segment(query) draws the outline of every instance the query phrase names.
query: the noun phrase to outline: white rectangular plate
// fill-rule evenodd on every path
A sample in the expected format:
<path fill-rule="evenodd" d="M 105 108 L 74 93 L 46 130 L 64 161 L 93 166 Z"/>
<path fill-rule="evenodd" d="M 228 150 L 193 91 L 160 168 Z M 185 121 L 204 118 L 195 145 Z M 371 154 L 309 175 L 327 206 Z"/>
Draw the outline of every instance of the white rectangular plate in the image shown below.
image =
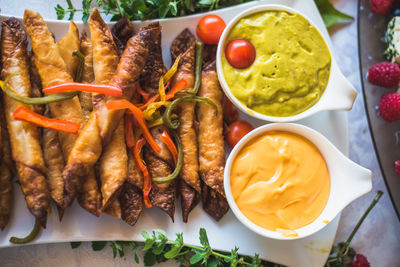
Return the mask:
<path fill-rule="evenodd" d="M 97 218 L 82 209 L 75 203 L 65 211 L 63 222 L 59 223 L 57 213 L 53 211 L 48 220 L 47 227 L 32 244 L 78 241 L 107 240 L 131 240 L 142 241 L 141 232 L 157 228 L 165 230 L 170 238 L 174 238 L 176 232 L 184 232 L 185 242 L 198 245 L 198 236 L 199 228 L 204 227 L 207 231 L 211 245 L 218 250 L 229 250 L 235 246 L 240 248 L 239 253 L 253 255 L 257 252 L 264 259 L 289 266 L 323 266 L 327 258 L 334 240 L 339 220 L 339 216 L 321 231 L 307 238 L 293 241 L 279 241 L 266 238 L 257 235 L 246 228 L 235 218 L 231 211 L 218 223 L 211 219 L 202 209 L 200 204 L 190 213 L 188 224 L 182 223 L 181 210 L 178 204 L 175 216 L 175 223 L 172 223 L 168 216 L 156 208 L 144 211 L 136 225 L 131 227 L 120 220 L 104 214 Z M 346 112 L 332 111 L 318 114 L 299 122 L 315 129 L 323 134 L 345 154 L 348 155 L 348 121 Z M 248 3 L 212 12 L 219 15 L 227 22 L 245 9 L 259 4 L 280 4 L 289 6 L 299 10 L 314 22 L 328 41 L 331 47 L 329 36 L 313 0 L 263 0 Z M 12 246 L 8 241 L 11 236 L 24 236 L 30 231 L 34 221 L 33 217 L 28 211 L 19 186 L 15 183 L 13 209 L 9 224 L 4 231 L 0 231 L 0 247 Z M 162 43 L 164 59 L 167 67 L 170 63 L 169 49 L 172 41 L 186 26 L 193 32 L 198 21 L 202 14 L 184 17 L 160 20 L 162 27 Z M 66 34 L 68 27 L 68 21 L 48 21 L 49 29 L 54 33 L 57 39 Z M 249 118 L 244 118 L 256 126 L 264 124 L 264 122 Z M 87 25 L 76 23 L 81 30 L 85 29 L 89 33 Z M 134 24 L 137 28 L 150 22 L 135 22 Z M 10 16 L 3 15 L 0 20 Z M 36 11 L 40 11 L 40 6 Z"/>

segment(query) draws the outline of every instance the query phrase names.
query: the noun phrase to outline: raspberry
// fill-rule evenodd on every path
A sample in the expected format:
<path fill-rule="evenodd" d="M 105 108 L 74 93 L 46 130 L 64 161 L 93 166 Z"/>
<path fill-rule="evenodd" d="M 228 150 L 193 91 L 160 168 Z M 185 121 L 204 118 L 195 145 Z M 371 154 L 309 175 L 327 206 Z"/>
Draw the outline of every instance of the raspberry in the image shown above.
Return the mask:
<path fill-rule="evenodd" d="M 382 62 L 371 67 L 368 72 L 368 79 L 372 84 L 387 88 L 395 88 L 393 87 L 399 86 L 398 85 L 400 81 L 400 69 L 399 67 L 396 63 Z"/>
<path fill-rule="evenodd" d="M 378 14 L 380 15 L 384 15 L 388 13 L 391 10 L 394 0 L 370 0 L 370 7 L 373 12 Z"/>
<path fill-rule="evenodd" d="M 400 119 L 400 94 L 398 93 L 385 93 L 381 98 L 379 104 L 379 113 L 382 118 L 383 119 L 388 122 L 392 122 Z"/>
<path fill-rule="evenodd" d="M 347 266 L 352 267 L 370 267 L 370 263 L 368 261 L 366 257 L 361 254 L 356 254 L 355 259 Z"/>
<path fill-rule="evenodd" d="M 400 160 L 396 160 L 398 161 L 395 161 L 395 167 L 396 173 L 400 175 Z"/>

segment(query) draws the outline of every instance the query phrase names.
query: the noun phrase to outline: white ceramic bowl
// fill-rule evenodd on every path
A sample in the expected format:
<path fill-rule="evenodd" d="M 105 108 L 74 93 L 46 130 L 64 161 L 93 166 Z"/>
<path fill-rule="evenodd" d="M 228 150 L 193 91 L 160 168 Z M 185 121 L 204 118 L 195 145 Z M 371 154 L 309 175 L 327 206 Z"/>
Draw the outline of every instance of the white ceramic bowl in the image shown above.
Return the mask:
<path fill-rule="evenodd" d="M 256 128 L 245 136 L 240 141 L 234 148 L 227 159 L 224 175 L 224 187 L 226 196 L 231 209 L 240 222 L 244 224 L 249 229 L 263 236 L 275 239 L 286 240 L 303 238 L 315 233 L 323 228 L 330 222 L 350 203 L 359 197 L 372 190 L 372 174 L 370 170 L 358 165 L 349 159 L 344 155 L 322 135 L 316 131 L 308 127 L 299 124 L 289 123 L 272 123 Z M 240 211 L 235 202 L 232 195 L 230 181 L 230 174 L 233 162 L 236 156 L 249 141 L 265 134 L 270 131 L 283 131 L 295 133 L 304 137 L 309 140 L 319 149 L 327 164 L 331 180 L 330 193 L 328 201 L 324 209 L 318 218 L 310 224 L 295 230 L 298 236 L 294 237 L 285 237 L 280 233 L 273 231 L 267 230 L 253 223 Z"/>
<path fill-rule="evenodd" d="M 217 72 L 220 83 L 224 91 L 226 96 L 230 99 L 232 103 L 242 111 L 254 117 L 265 121 L 276 122 L 289 122 L 299 120 L 324 110 L 350 110 L 352 107 L 357 94 L 356 90 L 348 80 L 344 77 L 337 64 L 333 55 L 330 42 L 327 42 L 327 38 L 309 18 L 300 12 L 292 8 L 282 5 L 260 5 L 246 10 L 239 14 L 230 21 L 222 34 L 218 45 L 217 54 Z M 221 62 L 221 58 L 225 56 L 226 39 L 232 27 L 242 18 L 255 13 L 271 10 L 277 10 L 286 11 L 290 13 L 297 13 L 305 18 L 317 29 L 327 45 L 331 55 L 331 64 L 329 81 L 323 94 L 318 101 L 313 106 L 302 112 L 293 116 L 281 117 L 269 116 L 262 114 L 250 109 L 244 105 L 233 95 L 228 86 L 224 77 Z"/>

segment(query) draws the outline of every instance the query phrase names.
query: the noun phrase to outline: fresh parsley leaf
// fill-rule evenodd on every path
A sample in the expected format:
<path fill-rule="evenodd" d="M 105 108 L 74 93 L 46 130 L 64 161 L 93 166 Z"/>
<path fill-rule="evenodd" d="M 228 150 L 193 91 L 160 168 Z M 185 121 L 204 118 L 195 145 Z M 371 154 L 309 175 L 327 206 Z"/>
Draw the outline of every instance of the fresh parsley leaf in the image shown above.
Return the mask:
<path fill-rule="evenodd" d="M 58 3 L 57 6 L 56 5 L 55 10 L 57 15 L 57 19 L 59 20 L 62 20 L 65 16 L 67 11 L 61 6 Z"/>
<path fill-rule="evenodd" d="M 331 26 L 340 21 L 346 21 L 353 20 L 353 17 L 341 12 L 334 7 L 329 1 L 330 0 L 315 0 L 315 2 L 317 6 L 325 24 L 327 28 Z"/>
<path fill-rule="evenodd" d="M 205 249 L 206 247 L 206 249 L 210 247 L 210 246 L 207 234 L 205 229 L 204 228 L 200 228 L 199 235 L 200 235 L 199 240 L 200 238 L 200 242 Z"/>
<path fill-rule="evenodd" d="M 190 264 L 195 264 L 199 262 L 203 259 L 203 253 L 199 251 L 196 251 L 194 255 L 190 258 Z"/>
<path fill-rule="evenodd" d="M 70 242 L 70 245 L 72 249 L 74 249 L 78 248 L 81 244 L 81 242 Z"/>
<path fill-rule="evenodd" d="M 107 243 L 107 241 L 92 241 L 92 244 L 91 244 L 93 251 L 99 251 L 105 248 L 105 247 Z"/>

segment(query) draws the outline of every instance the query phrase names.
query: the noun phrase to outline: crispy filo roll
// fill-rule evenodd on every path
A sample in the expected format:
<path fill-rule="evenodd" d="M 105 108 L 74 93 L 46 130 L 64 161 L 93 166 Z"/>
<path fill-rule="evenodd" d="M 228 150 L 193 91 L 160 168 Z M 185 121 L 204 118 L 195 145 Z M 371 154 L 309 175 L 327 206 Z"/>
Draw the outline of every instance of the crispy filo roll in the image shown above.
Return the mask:
<path fill-rule="evenodd" d="M 151 177 L 164 177 L 170 175 L 174 167 L 172 156 L 166 146 L 161 140 L 161 133 L 167 129 L 163 126 L 157 126 L 150 129 L 152 136 L 161 149 L 161 151 L 157 153 L 151 149 L 148 143 L 145 148 L 144 158 Z M 161 34 L 158 39 L 151 43 L 149 57 L 141 77 L 141 86 L 142 90 L 148 93 L 151 98 L 158 93 L 159 81 L 164 72 L 163 69 L 164 65 L 162 57 L 161 38 Z M 152 182 L 152 189 L 149 195 L 149 198 L 152 205 L 159 208 L 165 212 L 174 220 L 176 189 L 176 183 L 174 179 L 172 181 L 160 184 Z M 159 23 L 150 24 L 150 26 L 160 27 Z"/>
<path fill-rule="evenodd" d="M 197 108 L 197 116 L 199 123 L 198 137 L 199 147 L 199 155 L 200 175 L 203 182 L 203 187 L 202 197 L 203 209 L 213 218 L 218 221 L 225 215 L 229 208 L 225 195 L 223 185 L 223 179 L 225 160 L 225 151 L 224 147 L 222 107 L 223 98 L 223 94 L 217 77 L 215 59 L 204 66 L 202 73 L 202 83 L 198 95 L 209 99 L 214 102 L 217 107 L 218 114 L 211 105 L 203 103 L 198 103 Z"/>
<path fill-rule="evenodd" d="M 102 208 L 104 210 L 110 215 L 121 219 L 121 208 L 119 203 L 118 196 L 124 183 L 127 178 L 128 172 L 128 159 L 125 141 L 124 128 L 124 121 L 122 118 L 113 134 L 111 141 L 104 147 L 102 155 L 100 159 L 100 170 L 101 192 L 103 197 Z M 108 41 L 110 42 L 118 40 L 119 44 L 118 49 L 124 50 L 127 42 L 133 35 L 133 29 L 128 19 L 120 19 L 112 29 L 112 34 L 109 31 L 106 35 L 109 39 L 111 35 L 112 39 Z M 101 74 L 97 73 L 96 74 L 95 78 L 108 83 L 112 75 L 109 76 L 107 82 L 107 77 L 97 76 Z M 90 30 L 97 31 L 99 27 L 92 27 Z M 118 53 L 113 49 L 114 56 L 118 57 Z M 94 20 L 97 17 L 93 17 Z"/>
<path fill-rule="evenodd" d="M 50 195 L 45 175 L 46 171 L 39 139 L 38 128 L 32 124 L 21 122 L 13 119 L 13 112 L 21 105 L 7 96 L 3 96 L 4 109 L 8 131 L 10 137 L 12 157 L 16 164 L 18 174 L 18 178 L 29 210 L 36 218 L 42 227 L 46 227 L 47 214 L 49 207 L 50 199 Z M 27 96 L 31 96 L 31 89 L 29 71 L 29 63 L 27 51 L 27 47 L 28 43 L 24 29 L 20 22 L 13 17 L 2 22 L 1 49 L 3 69 L 0 76 L 3 80 L 10 76 L 8 86 L 20 95 Z"/>
<path fill-rule="evenodd" d="M 60 55 L 63 59 L 66 64 L 67 71 L 74 80 L 76 72 L 78 66 L 79 60 L 77 56 L 73 56 L 73 52 L 76 50 L 79 51 L 80 46 L 79 33 L 78 29 L 74 22 L 70 21 L 68 33 L 63 37 L 57 41 L 56 45 Z"/>
<path fill-rule="evenodd" d="M 60 54 L 53 37 L 49 31 L 46 24 L 40 14 L 29 10 L 25 10 L 24 19 L 24 23 L 27 33 L 31 40 L 31 44 L 35 57 L 35 64 L 41 78 L 43 88 L 67 82 L 73 82 L 73 78 L 68 73 L 66 64 Z M 73 99 L 48 104 L 52 115 L 55 119 L 66 120 L 81 124 L 83 123 L 83 117 L 81 108 L 78 97 L 71 98 Z M 65 159 L 66 157 L 67 159 L 77 136 L 72 134 L 61 132 L 57 132 Z"/>
<path fill-rule="evenodd" d="M 11 154 L 10 141 L 8 136 L 8 132 L 6 128 L 6 122 L 4 116 L 2 100 L 0 94 L 0 158 L 0 229 L 2 230 L 5 228 L 9 221 L 12 205 L 12 173 L 13 167 L 12 163 Z"/>
<path fill-rule="evenodd" d="M 77 190 L 80 186 L 80 182 L 94 165 L 100 156 L 102 149 L 102 145 L 106 146 L 109 142 L 114 131 L 117 127 L 124 114 L 125 110 L 110 111 L 105 107 L 104 102 L 114 98 L 102 96 L 94 97 L 94 110 L 88 122 L 79 135 L 71 154 L 68 159 L 67 165 L 63 172 L 63 176 L 66 183 L 65 189 L 65 204 L 69 206 L 76 194 Z M 157 38 L 160 33 L 159 29 L 149 28 L 145 28 L 129 39 L 125 50 L 121 57 L 116 71 L 109 83 L 111 85 L 117 86 L 121 88 L 123 92 L 123 98 L 127 99 L 131 99 L 135 89 L 135 84 L 139 78 L 147 59 L 149 51 L 148 43 Z M 103 83 L 96 80 L 97 73 L 106 67 L 96 63 L 102 56 L 104 60 L 115 60 L 108 57 L 108 51 L 101 50 L 101 45 L 105 45 L 109 38 L 104 36 L 104 32 L 108 27 L 101 18 L 96 8 L 92 14 L 89 23 L 91 30 L 91 38 L 93 46 L 93 58 L 96 83 Z M 94 18 L 99 16 L 99 20 Z M 92 31 L 92 27 L 97 29 Z M 95 33 L 99 33 L 97 37 Z M 116 49 L 113 42 L 114 49 Z"/>
<path fill-rule="evenodd" d="M 82 32 L 80 40 L 80 51 L 84 57 L 84 65 L 82 77 L 82 81 L 80 82 L 87 83 L 94 83 L 93 58 L 93 49 L 91 41 L 87 36 L 86 32 Z M 80 92 L 79 97 L 82 109 L 83 114 L 86 122 L 88 120 L 93 109 L 92 98 L 92 94 L 88 92 Z"/>
<path fill-rule="evenodd" d="M 183 102 L 178 107 L 178 114 L 180 125 L 178 129 L 178 134 L 182 141 L 183 153 L 183 165 L 179 177 L 179 183 L 178 188 L 181 199 L 183 221 L 187 222 L 189 213 L 199 202 L 201 190 L 200 183 L 198 159 L 198 151 L 197 136 L 195 128 L 195 102 Z M 187 28 L 176 37 L 171 46 L 171 57 L 173 61 L 179 55 L 181 55 L 180 63 L 178 69 L 171 82 L 172 87 L 183 78 L 188 84 L 186 89 L 189 90 L 193 88 L 194 84 L 195 70 L 194 71 L 195 61 L 195 39 L 192 33 Z"/>
<path fill-rule="evenodd" d="M 34 97 L 42 97 L 42 92 L 41 81 L 40 76 L 36 67 L 34 63 L 34 55 L 32 51 L 28 52 L 29 58 L 30 77 L 31 87 L 31 96 Z M 45 105 L 33 105 L 33 108 L 35 112 L 39 114 L 43 114 L 45 110 Z"/>

